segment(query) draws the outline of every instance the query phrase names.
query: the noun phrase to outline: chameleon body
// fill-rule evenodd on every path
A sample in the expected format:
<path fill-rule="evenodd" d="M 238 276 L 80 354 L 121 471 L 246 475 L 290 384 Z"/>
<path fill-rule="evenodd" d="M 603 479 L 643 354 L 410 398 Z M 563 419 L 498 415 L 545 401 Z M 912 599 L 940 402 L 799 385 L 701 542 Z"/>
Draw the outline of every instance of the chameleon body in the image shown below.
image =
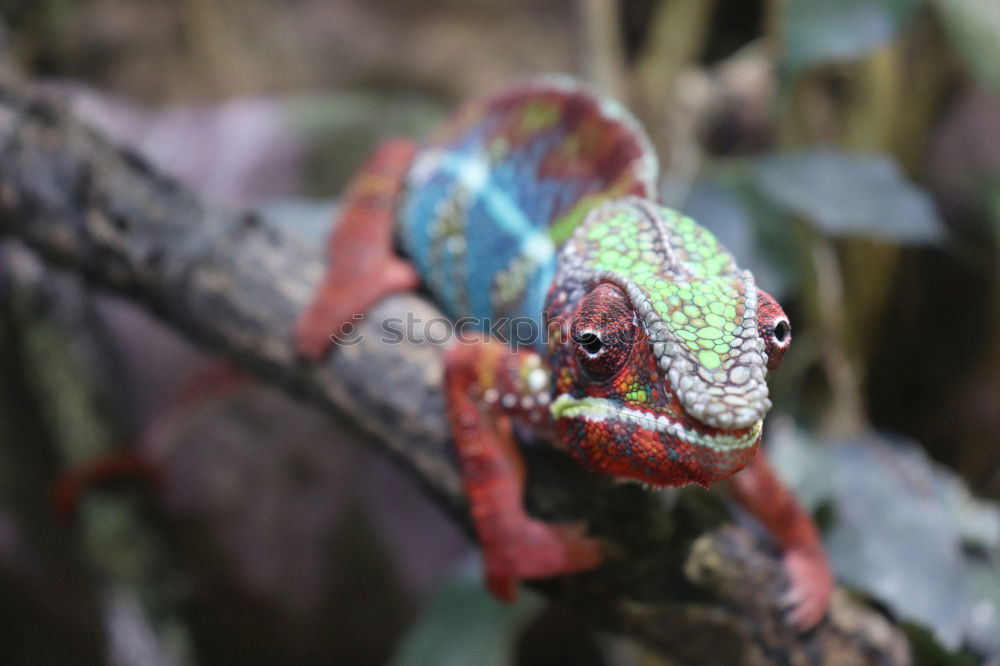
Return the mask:
<path fill-rule="evenodd" d="M 769 401 L 765 374 L 776 368 L 790 340 L 790 325 L 781 309 L 706 229 L 687 217 L 655 203 L 657 161 L 643 130 L 623 107 L 568 78 L 544 76 L 463 105 L 419 150 L 408 142 L 390 142 L 376 152 L 349 190 L 331 247 L 331 272 L 297 326 L 297 342 L 304 355 L 318 357 L 327 351 L 330 334 L 383 293 L 423 281 L 448 314 L 496 330 L 496 321 L 508 321 L 506 342 L 481 337 L 473 344 L 454 344 L 446 351 L 445 374 L 448 408 L 473 519 L 483 548 L 488 587 L 500 598 L 513 598 L 518 580 L 588 569 L 601 562 L 601 544 L 577 526 L 547 524 L 530 517 L 523 509 L 524 475 L 512 424 L 528 427 L 594 472 L 656 486 L 707 485 L 747 468 L 732 484 L 737 498 L 765 523 L 784 548 L 792 585 L 793 621 L 803 627 L 815 623 L 824 612 L 832 583 L 815 527 L 757 452 Z M 414 273 L 389 250 L 393 236 L 416 269 Z M 529 336 L 517 330 L 527 322 Z"/>
<path fill-rule="evenodd" d="M 625 110 L 612 101 L 584 93 L 571 79 L 547 78 L 512 88 L 467 104 L 436 132 L 414 160 L 398 222 L 403 247 L 443 307 L 452 315 L 482 318 L 517 317 L 540 322 L 544 300 L 555 274 L 557 246 L 566 240 L 588 212 L 602 202 L 629 194 L 651 197 L 655 187 L 656 159 L 646 136 Z"/>
<path fill-rule="evenodd" d="M 633 367 L 619 381 L 614 398 L 569 380 L 557 385 L 553 409 L 580 458 L 601 457 L 601 472 L 634 467 L 640 479 L 663 485 L 693 480 L 708 483 L 743 467 L 754 449 L 768 404 L 762 343 L 757 326 L 757 291 L 750 273 L 738 271 L 733 259 L 708 231 L 680 214 L 648 202 L 655 190 L 656 158 L 644 133 L 622 106 L 589 93 L 569 79 L 547 78 L 471 102 L 446 123 L 414 159 L 398 221 L 398 237 L 423 278 L 449 315 L 486 321 L 506 317 L 535 324 L 527 329 L 541 332 L 544 314 L 566 317 L 586 292 L 601 281 L 616 285 L 628 295 L 652 344 L 651 367 Z M 673 472 L 660 458 L 672 455 L 683 469 Z M 682 444 L 662 447 L 654 441 L 669 438 Z M 664 392 L 665 379 L 678 390 Z M 699 458 L 699 465 L 685 465 L 690 458 Z"/>

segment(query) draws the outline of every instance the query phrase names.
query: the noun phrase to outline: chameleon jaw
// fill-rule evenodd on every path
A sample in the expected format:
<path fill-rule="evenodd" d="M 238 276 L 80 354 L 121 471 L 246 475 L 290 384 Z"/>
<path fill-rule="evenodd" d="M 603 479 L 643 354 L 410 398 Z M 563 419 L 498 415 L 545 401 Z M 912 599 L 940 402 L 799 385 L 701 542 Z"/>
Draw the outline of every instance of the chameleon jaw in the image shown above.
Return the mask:
<path fill-rule="evenodd" d="M 719 452 L 737 451 L 753 447 L 758 440 L 762 429 L 763 419 L 759 419 L 749 427 L 736 430 L 713 433 L 689 428 L 679 421 L 669 419 L 665 414 L 656 415 L 636 409 L 619 406 L 609 399 L 591 397 L 575 398 L 567 394 L 562 394 L 554 401 L 550 408 L 555 421 L 566 418 L 581 418 L 589 422 L 602 422 L 612 419 L 636 425 L 644 430 L 666 434 L 672 439 Z"/>
<path fill-rule="evenodd" d="M 576 398 L 561 393 L 550 407 L 558 430 L 570 453 L 585 469 L 622 481 L 635 481 L 653 487 L 674 487 L 695 483 L 707 487 L 713 482 L 729 477 L 745 467 L 756 454 L 760 437 L 762 421 L 740 430 L 720 430 L 690 419 L 685 415 L 678 418 L 625 406 L 608 399 L 593 397 Z"/>

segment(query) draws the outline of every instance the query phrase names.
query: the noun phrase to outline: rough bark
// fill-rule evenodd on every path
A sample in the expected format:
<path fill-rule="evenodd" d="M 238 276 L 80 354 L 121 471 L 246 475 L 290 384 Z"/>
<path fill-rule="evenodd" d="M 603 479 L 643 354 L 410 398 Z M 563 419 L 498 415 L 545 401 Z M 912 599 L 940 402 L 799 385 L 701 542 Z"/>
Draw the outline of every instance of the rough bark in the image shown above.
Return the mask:
<path fill-rule="evenodd" d="M 332 413 L 348 417 L 414 474 L 446 511 L 468 528 L 460 482 L 451 452 L 440 389 L 440 346 L 412 341 L 389 345 L 379 341 L 379 321 L 408 314 L 425 321 L 440 314 L 430 303 L 414 294 L 395 295 L 378 304 L 360 325 L 361 343 L 339 349 L 325 363 L 311 364 L 298 360 L 290 343 L 290 326 L 319 279 L 323 265 L 322 248 L 269 226 L 253 214 L 216 206 L 158 173 L 136 156 L 112 145 L 51 106 L 29 98 L 14 85 L 0 85 L 0 233 L 19 237 L 46 259 L 85 275 L 91 282 L 142 303 L 185 334 L 249 370 Z M 568 603 L 603 629 L 625 632 L 656 647 L 677 663 L 909 664 L 909 651 L 902 633 L 878 613 L 838 593 L 828 618 L 809 635 L 799 635 L 782 621 L 780 602 L 785 583 L 774 549 L 737 527 L 718 527 L 726 516 L 718 498 L 698 489 L 658 496 L 630 486 L 615 486 L 585 475 L 559 455 L 529 447 L 530 508 L 541 515 L 589 520 L 593 532 L 610 542 L 616 555 L 599 571 L 537 585 L 550 598 Z"/>

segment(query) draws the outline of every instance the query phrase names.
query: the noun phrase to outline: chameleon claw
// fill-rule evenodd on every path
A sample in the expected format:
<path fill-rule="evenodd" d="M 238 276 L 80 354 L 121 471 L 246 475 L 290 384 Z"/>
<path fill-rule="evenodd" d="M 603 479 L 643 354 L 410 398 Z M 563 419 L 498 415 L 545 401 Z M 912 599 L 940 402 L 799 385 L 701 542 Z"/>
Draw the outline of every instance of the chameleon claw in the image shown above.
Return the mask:
<path fill-rule="evenodd" d="M 499 601 L 510 604 L 516 602 L 518 596 L 519 586 L 519 580 L 517 577 L 505 572 L 490 571 L 488 567 L 485 576 L 485 585 L 492 596 Z"/>
<path fill-rule="evenodd" d="M 791 550 L 785 554 L 783 561 L 784 569 L 789 580 L 790 587 L 780 600 L 781 605 L 788 609 L 787 617 L 790 624 L 801 631 L 809 630 L 821 621 L 826 611 L 832 592 L 832 579 L 824 556 L 819 552 L 811 552 L 803 550 Z"/>

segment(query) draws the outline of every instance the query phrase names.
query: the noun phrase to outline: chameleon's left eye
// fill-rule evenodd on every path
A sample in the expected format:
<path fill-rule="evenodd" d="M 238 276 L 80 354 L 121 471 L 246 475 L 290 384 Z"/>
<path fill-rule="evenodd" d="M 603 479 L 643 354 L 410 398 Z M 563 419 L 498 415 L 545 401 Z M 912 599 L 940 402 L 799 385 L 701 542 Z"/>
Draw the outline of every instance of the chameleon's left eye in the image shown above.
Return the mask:
<path fill-rule="evenodd" d="M 758 326 L 759 334 L 764 342 L 765 352 L 767 356 L 767 368 L 774 372 L 780 364 L 786 351 L 790 345 L 792 334 L 790 323 L 783 310 L 770 295 L 763 291 L 758 291 Z"/>
<path fill-rule="evenodd" d="M 589 378 L 596 381 L 603 381 L 612 377 L 624 366 L 630 355 L 635 340 L 636 324 L 628 297 L 615 285 L 603 283 L 583 298 L 570 328 L 570 335 L 577 362 Z"/>

